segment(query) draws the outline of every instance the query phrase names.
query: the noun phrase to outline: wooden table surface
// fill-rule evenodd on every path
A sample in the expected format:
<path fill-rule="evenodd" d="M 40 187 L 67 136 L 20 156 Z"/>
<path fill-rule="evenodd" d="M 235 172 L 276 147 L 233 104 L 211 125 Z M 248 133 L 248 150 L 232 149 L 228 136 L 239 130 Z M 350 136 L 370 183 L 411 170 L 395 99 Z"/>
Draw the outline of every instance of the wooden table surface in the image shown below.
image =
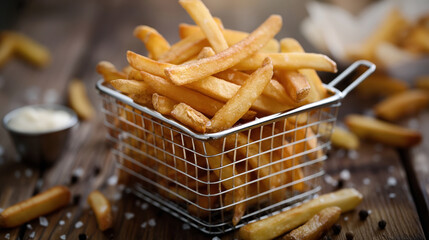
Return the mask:
<path fill-rule="evenodd" d="M 125 52 L 129 50 L 145 53 L 143 45 L 131 35 L 134 28 L 141 23 L 157 28 L 172 43 L 178 40 L 177 27 L 178 22 L 192 22 L 177 2 L 153 0 L 107 1 L 68 0 L 62 1 L 34 0 L 26 2 L 10 29 L 21 31 L 47 46 L 51 51 L 53 60 L 50 66 L 44 69 L 36 69 L 22 61 L 15 59 L 7 63 L 0 71 L 0 117 L 18 107 L 29 104 L 51 102 L 66 104 L 66 87 L 68 82 L 74 78 L 82 79 L 86 84 L 91 100 L 99 110 L 101 102 L 94 88 L 96 81 L 100 78 L 95 72 L 95 64 L 101 60 L 108 60 L 121 67 L 126 65 Z M 0 239 L 59 239 L 63 234 L 68 239 L 78 239 L 79 234 L 84 233 L 91 239 L 212 239 L 213 237 L 192 228 L 188 229 L 181 221 L 141 200 L 128 192 L 108 183 L 114 181 L 115 162 L 104 139 L 106 131 L 103 125 L 102 115 L 98 111 L 97 118 L 81 123 L 74 131 L 68 150 L 53 167 L 44 171 L 28 166 L 20 161 L 5 130 L 0 127 L 0 208 L 5 208 L 60 183 L 69 186 L 74 196 L 81 196 L 80 201 L 46 216 L 50 225 L 42 227 L 37 219 L 14 229 L 0 229 Z M 354 187 L 364 194 L 364 200 L 357 210 L 342 215 L 340 223 L 343 227 L 342 233 L 332 239 L 345 239 L 345 232 L 352 231 L 357 239 L 425 239 L 429 232 L 428 200 L 429 186 L 429 110 L 417 116 L 406 120 L 402 124 L 417 128 L 424 134 L 424 143 L 410 150 L 399 150 L 371 142 L 362 141 L 362 147 L 356 151 L 333 149 L 326 163 L 327 175 L 337 179 L 343 170 L 349 170 L 351 177 L 344 185 Z M 299 23 L 305 16 L 305 1 L 294 0 L 246 1 L 205 1 L 213 14 L 222 18 L 226 27 L 250 31 L 257 26 L 271 13 L 282 14 L 285 24 L 277 39 L 288 36 L 297 38 L 307 49 L 312 50 L 299 33 Z M 98 230 L 94 217 L 85 200 L 88 194 L 97 188 L 110 197 L 114 208 L 115 227 L 104 233 Z M 364 113 L 374 102 L 357 102 L 357 96 L 352 95 L 345 100 L 339 114 L 340 118 L 349 112 Z M 357 212 L 361 209 L 372 210 L 367 221 L 359 221 Z M 84 172 L 77 183 L 70 184 L 72 173 L 80 168 Z M 238 235 L 237 231 L 219 236 L 223 239 L 237 239 Z M 322 192 L 330 192 L 336 188 L 324 180 Z M 377 223 L 381 219 L 388 221 L 385 231 L 378 230 Z M 78 221 L 83 223 L 82 228 L 75 227 Z M 99 174 L 94 173 L 97 168 L 101 170 Z M 130 219 L 128 213 L 133 213 L 134 217 Z M 59 224 L 60 220 L 64 220 L 64 225 Z"/>

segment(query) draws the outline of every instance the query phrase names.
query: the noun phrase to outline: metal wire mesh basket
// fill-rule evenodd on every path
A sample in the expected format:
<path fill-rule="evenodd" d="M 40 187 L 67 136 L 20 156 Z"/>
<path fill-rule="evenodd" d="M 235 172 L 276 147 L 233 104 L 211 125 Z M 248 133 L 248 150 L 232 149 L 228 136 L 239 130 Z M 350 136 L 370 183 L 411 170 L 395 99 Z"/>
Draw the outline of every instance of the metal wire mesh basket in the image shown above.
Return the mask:
<path fill-rule="evenodd" d="M 223 233 L 239 227 L 249 222 L 282 210 L 295 203 L 311 197 L 321 189 L 321 177 L 324 173 L 322 162 L 326 160 L 326 153 L 330 146 L 330 137 L 341 101 L 349 92 L 374 71 L 375 67 L 372 63 L 358 60 L 329 84 L 325 86 L 332 95 L 324 99 L 286 112 L 275 114 L 240 125 L 221 132 L 206 134 L 197 134 L 181 124 L 168 118 L 150 109 L 137 104 L 131 99 L 114 90 L 103 85 L 103 80 L 99 81 L 96 86 L 102 98 L 102 111 L 105 116 L 105 124 L 108 130 L 107 138 L 113 145 L 113 153 L 116 157 L 120 181 L 129 184 L 137 195 L 206 233 L 215 234 Z M 365 66 L 369 68 L 343 91 L 338 90 L 333 87 L 360 66 Z"/>

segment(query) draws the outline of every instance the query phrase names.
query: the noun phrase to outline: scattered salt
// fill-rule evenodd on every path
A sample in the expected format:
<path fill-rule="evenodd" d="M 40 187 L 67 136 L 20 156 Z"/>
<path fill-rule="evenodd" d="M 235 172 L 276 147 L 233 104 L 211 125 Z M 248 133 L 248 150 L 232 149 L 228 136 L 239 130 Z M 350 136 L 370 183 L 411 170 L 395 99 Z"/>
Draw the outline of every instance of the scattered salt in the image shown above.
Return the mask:
<path fill-rule="evenodd" d="M 109 177 L 107 183 L 108 181 L 108 185 L 112 186 L 116 185 L 118 181 L 118 177 L 116 175 L 112 175 L 114 176 Z"/>
<path fill-rule="evenodd" d="M 359 155 L 357 151 L 353 150 L 349 150 L 348 153 L 348 158 L 349 158 L 353 160 L 354 160 L 358 159 Z"/>
<path fill-rule="evenodd" d="M 27 168 L 24 173 L 24 175 L 28 178 L 29 178 L 33 175 L 33 171 L 31 169 Z"/>
<path fill-rule="evenodd" d="M 367 211 L 369 215 L 372 213 L 372 210 L 369 210 Z"/>
<path fill-rule="evenodd" d="M 389 193 L 389 198 L 393 198 L 392 199 L 396 197 L 396 194 L 394 193 Z"/>
<path fill-rule="evenodd" d="M 146 228 L 147 224 L 147 222 L 143 222 L 141 225 L 141 228 Z"/>
<path fill-rule="evenodd" d="M 143 203 L 141 206 L 142 211 L 143 210 L 146 210 L 148 207 L 148 203 Z"/>
<path fill-rule="evenodd" d="M 67 212 L 66 215 L 67 218 L 70 219 L 72 215 L 71 212 Z"/>
<path fill-rule="evenodd" d="M 31 235 L 30 233 L 29 238 L 33 238 L 32 239 L 35 237 L 36 233 L 34 230 L 32 233 L 31 231 Z"/>
<path fill-rule="evenodd" d="M 66 235 L 64 234 L 60 236 L 60 239 L 65 240 L 66 239 Z"/>
<path fill-rule="evenodd" d="M 62 226 L 66 223 L 65 222 L 64 220 L 60 220 L 59 223 L 60 226 Z"/>
<path fill-rule="evenodd" d="M 40 189 L 42 187 L 44 182 L 43 183 L 43 179 L 38 179 L 36 183 L 36 188 Z"/>
<path fill-rule="evenodd" d="M 348 216 L 344 217 L 344 221 L 348 221 L 350 219 L 347 217 Z"/>
<path fill-rule="evenodd" d="M 182 226 L 182 229 L 185 230 L 189 230 L 190 229 L 190 225 L 186 223 L 185 222 Z"/>
<path fill-rule="evenodd" d="M 130 220 L 130 219 L 134 218 L 135 215 L 133 214 L 135 213 L 127 212 L 126 211 L 125 216 L 126 220 Z"/>
<path fill-rule="evenodd" d="M 75 223 L 75 228 L 77 229 L 82 227 L 83 226 L 83 222 L 79 221 Z"/>
<path fill-rule="evenodd" d="M 365 185 L 369 185 L 371 181 L 369 178 L 364 178 L 363 181 L 364 186 Z"/>
<path fill-rule="evenodd" d="M 26 225 L 27 229 L 32 229 L 32 225 L 30 224 L 28 224 Z"/>
<path fill-rule="evenodd" d="M 216 236 L 211 239 L 213 240 L 222 240 L 218 237 Z"/>
<path fill-rule="evenodd" d="M 46 227 L 50 224 L 49 223 L 46 217 L 41 216 L 40 218 L 39 216 L 39 222 L 41 226 Z"/>
<path fill-rule="evenodd" d="M 397 185 L 397 181 L 396 178 L 393 177 L 389 177 L 387 181 L 387 185 L 390 186 L 396 186 Z"/>
<path fill-rule="evenodd" d="M 351 176 L 350 171 L 346 169 L 345 169 L 341 171 L 340 174 L 340 178 L 343 180 L 350 180 Z"/>
<path fill-rule="evenodd" d="M 122 197 L 122 193 L 120 192 L 118 192 L 113 195 L 113 200 L 116 201 L 120 200 Z"/>
<path fill-rule="evenodd" d="M 14 173 L 15 178 L 20 178 L 21 176 L 21 174 L 19 170 L 16 170 Z"/>
<path fill-rule="evenodd" d="M 148 225 L 152 227 L 156 226 L 156 222 L 155 219 L 151 218 L 153 219 L 151 219 L 148 221 Z"/>
<path fill-rule="evenodd" d="M 84 172 L 85 171 L 81 168 L 78 168 L 73 171 L 73 175 L 75 175 L 76 177 L 80 177 L 79 178 L 83 176 Z"/>
<path fill-rule="evenodd" d="M 324 177 L 325 182 L 330 185 L 335 186 L 337 186 L 338 182 L 338 181 L 334 179 L 331 175 L 326 174 Z"/>
<path fill-rule="evenodd" d="M 10 233 L 6 233 L 5 235 L 5 239 L 10 239 Z"/>

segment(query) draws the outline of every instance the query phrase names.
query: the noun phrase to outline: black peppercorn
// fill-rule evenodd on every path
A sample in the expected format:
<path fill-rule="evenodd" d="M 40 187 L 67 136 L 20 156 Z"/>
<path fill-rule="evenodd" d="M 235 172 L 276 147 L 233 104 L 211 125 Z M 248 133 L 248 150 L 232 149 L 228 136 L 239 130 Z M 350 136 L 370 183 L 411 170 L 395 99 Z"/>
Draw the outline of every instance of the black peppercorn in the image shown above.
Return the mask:
<path fill-rule="evenodd" d="M 78 205 L 80 201 L 81 197 L 81 195 L 74 195 L 73 198 L 73 205 Z"/>
<path fill-rule="evenodd" d="M 385 229 L 386 225 L 387 224 L 385 220 L 380 220 L 378 223 L 379 230 L 380 228 L 381 230 Z"/>
<path fill-rule="evenodd" d="M 99 167 L 96 166 L 94 169 L 94 175 L 97 176 L 100 172 L 101 171 Z"/>
<path fill-rule="evenodd" d="M 367 220 L 365 219 L 367 218 L 369 214 L 368 215 L 368 211 L 364 210 L 360 210 L 359 213 L 359 217 L 361 221 Z"/>
<path fill-rule="evenodd" d="M 337 188 L 343 188 L 344 184 L 344 180 L 343 179 L 339 179 L 337 184 Z"/>
<path fill-rule="evenodd" d="M 347 232 L 346 235 L 346 239 L 349 240 L 353 240 L 354 236 L 355 235 L 351 232 Z"/>
<path fill-rule="evenodd" d="M 78 237 L 79 239 L 80 240 L 86 240 L 87 239 L 87 235 L 83 233 L 81 233 L 81 235 L 80 233 Z"/>
<path fill-rule="evenodd" d="M 335 235 L 337 235 L 341 232 L 342 228 L 343 227 L 339 224 L 334 224 L 332 227 L 332 229 Z"/>
<path fill-rule="evenodd" d="M 72 185 L 76 183 L 77 183 L 78 179 L 79 180 L 78 176 L 77 176 L 73 174 L 71 177 L 70 184 L 71 182 L 71 186 Z"/>

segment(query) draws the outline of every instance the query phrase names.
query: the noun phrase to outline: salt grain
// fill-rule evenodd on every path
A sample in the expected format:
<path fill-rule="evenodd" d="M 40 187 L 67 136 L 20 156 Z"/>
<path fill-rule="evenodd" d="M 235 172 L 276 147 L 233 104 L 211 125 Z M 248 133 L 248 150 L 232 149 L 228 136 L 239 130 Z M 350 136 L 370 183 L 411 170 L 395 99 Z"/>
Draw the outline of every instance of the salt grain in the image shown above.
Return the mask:
<path fill-rule="evenodd" d="M 79 221 L 75 223 L 75 228 L 77 229 L 82 227 L 83 226 L 83 222 Z"/>
<path fill-rule="evenodd" d="M 122 197 L 122 193 L 120 192 L 118 192 L 113 195 L 113 200 L 116 201 L 120 200 Z"/>
<path fill-rule="evenodd" d="M 127 194 L 129 194 L 133 191 L 129 188 L 125 188 L 124 192 Z"/>
<path fill-rule="evenodd" d="M 350 171 L 346 169 L 345 169 L 341 171 L 340 174 L 340 178 L 344 180 L 350 180 L 351 176 Z"/>
<path fill-rule="evenodd" d="M 112 186 L 116 185 L 118 181 L 118 177 L 116 175 L 112 175 L 114 176 L 109 177 L 107 183 L 108 181 L 108 185 Z"/>
<path fill-rule="evenodd" d="M 73 171 L 73 175 L 74 175 L 80 178 L 81 177 L 83 176 L 84 172 L 85 171 L 81 168 L 78 168 Z"/>
<path fill-rule="evenodd" d="M 40 218 L 39 216 L 39 222 L 41 226 L 46 227 L 50 224 L 49 223 L 46 217 L 41 216 Z"/>
<path fill-rule="evenodd" d="M 36 188 L 40 189 L 41 188 L 42 188 L 44 181 L 43 183 L 43 179 L 38 179 L 36 183 Z"/>
<path fill-rule="evenodd" d="M 348 216 L 344 217 L 344 221 L 348 221 L 350 219 L 347 217 Z"/>
<path fill-rule="evenodd" d="M 148 225 L 152 227 L 156 226 L 156 222 L 155 219 L 151 218 L 153 219 L 151 219 L 148 221 Z"/>
<path fill-rule="evenodd" d="M 346 155 L 346 151 L 343 149 L 341 149 L 336 152 L 336 157 L 339 158 L 344 158 Z"/>
<path fill-rule="evenodd" d="M 367 211 L 369 215 L 373 212 L 370 210 Z"/>
<path fill-rule="evenodd" d="M 390 186 L 396 186 L 397 185 L 397 181 L 396 178 L 393 177 L 389 177 L 387 181 L 387 185 Z"/>
<path fill-rule="evenodd" d="M 338 181 L 336 180 L 331 176 L 327 174 L 324 176 L 324 178 L 325 182 L 330 185 L 335 186 L 338 184 Z"/>
<path fill-rule="evenodd" d="M 349 150 L 348 153 L 348 158 L 349 158 L 353 160 L 354 160 L 358 159 L 359 155 L 357 151 L 353 150 Z"/>
<path fill-rule="evenodd" d="M 64 234 L 60 236 L 60 239 L 65 240 L 66 239 L 66 235 Z"/>
<path fill-rule="evenodd" d="M 28 224 L 26 225 L 27 229 L 32 229 L 32 225 L 30 224 Z"/>
<path fill-rule="evenodd" d="M 125 185 L 123 184 L 118 185 L 117 187 L 119 191 L 123 191 L 125 189 Z"/>
<path fill-rule="evenodd" d="M 126 211 L 125 216 L 126 220 L 130 220 L 130 219 L 134 218 L 135 215 L 133 214 L 135 213 L 127 212 Z"/>
<path fill-rule="evenodd" d="M 235 74 L 233 73 L 228 73 L 228 77 L 227 75 L 228 79 L 228 80 L 232 80 L 234 78 Z"/>
<path fill-rule="evenodd" d="M 389 193 L 389 198 L 393 199 L 394 198 L 396 197 L 396 194 L 394 193 Z"/>
<path fill-rule="evenodd" d="M 146 210 L 148 207 L 148 203 L 143 203 L 141 206 L 142 211 L 143 210 Z"/>
<path fill-rule="evenodd" d="M 182 225 L 182 229 L 185 230 L 189 230 L 190 229 L 190 225 L 185 223 Z"/>
<path fill-rule="evenodd" d="M 5 239 L 10 239 L 10 233 L 6 233 L 5 235 Z"/>
<path fill-rule="evenodd" d="M 365 185 L 369 185 L 371 181 L 369 178 L 364 178 L 363 181 L 364 186 Z"/>
<path fill-rule="evenodd" d="M 64 220 L 60 220 L 59 223 L 60 226 L 62 226 L 66 223 L 65 222 Z"/>
<path fill-rule="evenodd" d="M 24 173 L 24 175 L 28 178 L 29 178 L 33 175 L 33 171 L 31 169 L 27 168 Z"/>
<path fill-rule="evenodd" d="M 146 228 L 147 224 L 147 222 L 143 222 L 141 225 L 141 228 Z"/>
<path fill-rule="evenodd" d="M 35 237 L 36 233 L 34 230 L 32 233 L 31 231 L 31 235 L 30 233 L 29 238 L 33 238 L 32 239 Z"/>

